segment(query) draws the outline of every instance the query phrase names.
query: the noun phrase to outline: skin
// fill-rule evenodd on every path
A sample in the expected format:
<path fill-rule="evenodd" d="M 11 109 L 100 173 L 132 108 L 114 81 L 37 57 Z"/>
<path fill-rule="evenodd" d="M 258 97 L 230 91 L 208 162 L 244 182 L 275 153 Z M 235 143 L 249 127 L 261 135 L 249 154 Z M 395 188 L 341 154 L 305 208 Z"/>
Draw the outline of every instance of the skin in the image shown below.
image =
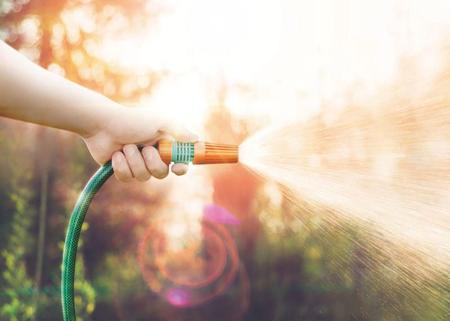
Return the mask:
<path fill-rule="evenodd" d="M 114 102 L 108 98 L 52 73 L 31 62 L 19 53 L 0 40 L 0 116 L 70 131 L 81 136 L 85 142 L 93 158 L 97 163 L 102 164 L 111 159 L 115 175 L 118 180 L 125 182 L 136 180 L 145 181 L 153 177 L 161 179 L 168 175 L 169 167 L 161 161 L 159 154 L 153 145 L 162 138 L 171 138 L 186 142 L 195 142 L 197 137 L 182 127 L 156 115 L 146 108 L 128 108 Z M 177 175 L 184 175 L 188 169 L 186 164 L 174 164 L 170 170 Z M 139 151 L 137 145 L 144 145 L 143 149 Z"/>

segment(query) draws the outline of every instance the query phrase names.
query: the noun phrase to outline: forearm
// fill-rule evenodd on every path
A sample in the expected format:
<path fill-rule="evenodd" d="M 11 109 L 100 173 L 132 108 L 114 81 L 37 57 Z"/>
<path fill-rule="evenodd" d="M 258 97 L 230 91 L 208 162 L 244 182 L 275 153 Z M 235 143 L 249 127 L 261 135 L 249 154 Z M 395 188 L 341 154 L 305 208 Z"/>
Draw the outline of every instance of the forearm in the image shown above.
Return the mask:
<path fill-rule="evenodd" d="M 0 41 L 0 116 L 16 119 L 71 131 L 86 137 L 95 133 L 110 114 L 121 108 L 115 103 L 103 96 L 52 73 L 36 65 L 4 43 Z"/>

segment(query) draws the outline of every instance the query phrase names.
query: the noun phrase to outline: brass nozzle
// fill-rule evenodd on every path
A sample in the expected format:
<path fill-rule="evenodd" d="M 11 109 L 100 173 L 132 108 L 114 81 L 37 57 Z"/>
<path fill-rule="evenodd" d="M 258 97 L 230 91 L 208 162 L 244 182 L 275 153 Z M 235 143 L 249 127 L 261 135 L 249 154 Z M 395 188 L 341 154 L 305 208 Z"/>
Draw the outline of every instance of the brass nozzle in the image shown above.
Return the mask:
<path fill-rule="evenodd" d="M 181 163 L 206 164 L 238 163 L 239 158 L 238 145 L 224 144 L 218 144 L 205 142 L 187 143 L 176 142 L 165 140 L 161 140 L 157 146 L 162 160 L 167 164 L 174 163 Z"/>

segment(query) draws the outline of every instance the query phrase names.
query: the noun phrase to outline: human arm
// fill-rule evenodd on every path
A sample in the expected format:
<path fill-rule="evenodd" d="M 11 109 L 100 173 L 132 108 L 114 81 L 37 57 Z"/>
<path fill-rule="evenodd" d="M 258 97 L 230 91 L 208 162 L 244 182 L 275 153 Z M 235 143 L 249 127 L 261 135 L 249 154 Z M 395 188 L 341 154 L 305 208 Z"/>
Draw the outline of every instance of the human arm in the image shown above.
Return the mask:
<path fill-rule="evenodd" d="M 183 141 L 195 141 L 196 137 L 181 127 L 175 126 L 168 121 L 153 114 L 150 110 L 143 108 L 126 108 L 97 93 L 72 82 L 48 71 L 33 63 L 4 43 L 0 41 L 0 116 L 6 117 L 70 131 L 79 134 L 84 140 L 93 158 L 101 165 L 111 158 L 115 174 L 119 180 L 128 181 L 134 178 L 142 181 L 154 176 L 161 179 L 168 174 L 168 166 L 162 162 L 156 150 L 152 145 L 164 136 L 170 136 Z M 184 164 L 175 164 L 171 170 L 177 174 L 182 174 L 186 172 L 187 168 Z M 139 152 L 136 144 L 142 144 L 146 146 Z"/>

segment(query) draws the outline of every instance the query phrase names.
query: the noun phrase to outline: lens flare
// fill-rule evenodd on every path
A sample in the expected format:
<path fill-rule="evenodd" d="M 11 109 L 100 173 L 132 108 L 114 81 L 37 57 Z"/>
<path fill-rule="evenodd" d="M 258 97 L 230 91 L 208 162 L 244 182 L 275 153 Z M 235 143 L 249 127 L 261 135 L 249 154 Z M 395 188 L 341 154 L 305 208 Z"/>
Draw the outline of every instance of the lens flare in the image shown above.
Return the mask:
<path fill-rule="evenodd" d="M 207 205 L 204 210 L 204 219 L 201 223 L 201 236 L 191 235 L 185 231 L 181 233 L 178 228 L 165 228 L 168 222 L 155 222 L 148 227 L 138 247 L 138 260 L 142 274 L 150 289 L 159 295 L 172 305 L 180 308 L 193 307 L 207 302 L 225 293 L 237 279 L 242 279 L 244 292 L 248 293 L 249 288 L 245 277 L 246 273 L 242 270 L 236 245 L 230 233 L 223 224 L 238 225 L 239 221 L 233 215 L 217 205 Z M 176 247 L 170 246 L 170 237 L 177 237 L 179 242 Z M 176 235 L 170 235 L 176 229 Z"/>

